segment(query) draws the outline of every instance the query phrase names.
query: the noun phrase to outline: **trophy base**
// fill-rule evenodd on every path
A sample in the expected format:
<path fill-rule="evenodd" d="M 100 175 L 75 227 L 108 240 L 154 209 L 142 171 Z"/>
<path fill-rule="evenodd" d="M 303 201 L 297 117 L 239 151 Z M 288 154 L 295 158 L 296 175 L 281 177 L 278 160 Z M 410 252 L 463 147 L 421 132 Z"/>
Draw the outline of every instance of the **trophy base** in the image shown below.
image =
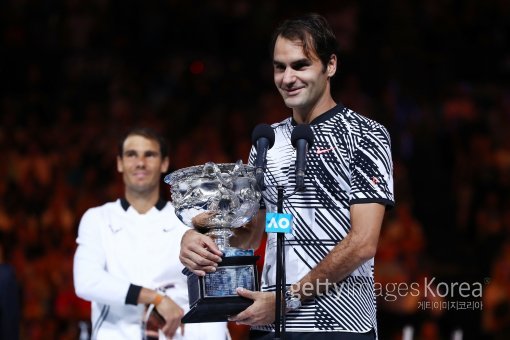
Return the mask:
<path fill-rule="evenodd" d="M 250 306 L 253 302 L 252 300 L 241 297 L 214 298 L 206 299 L 201 300 L 196 304 L 185 314 L 181 320 L 182 323 L 191 323 L 214 322 L 223 322 L 228 321 L 229 316 L 237 314 Z"/>
<path fill-rule="evenodd" d="M 231 256 L 229 257 L 224 257 L 214 273 L 209 273 L 204 276 L 197 276 L 187 269 L 183 269 L 183 273 L 187 276 L 190 311 L 186 313 L 182 319 L 182 323 L 217 322 L 228 321 L 229 316 L 238 314 L 252 304 L 252 300 L 239 296 L 236 292 L 236 287 L 242 287 L 251 290 L 259 290 L 258 275 L 256 264 L 259 256 Z"/>

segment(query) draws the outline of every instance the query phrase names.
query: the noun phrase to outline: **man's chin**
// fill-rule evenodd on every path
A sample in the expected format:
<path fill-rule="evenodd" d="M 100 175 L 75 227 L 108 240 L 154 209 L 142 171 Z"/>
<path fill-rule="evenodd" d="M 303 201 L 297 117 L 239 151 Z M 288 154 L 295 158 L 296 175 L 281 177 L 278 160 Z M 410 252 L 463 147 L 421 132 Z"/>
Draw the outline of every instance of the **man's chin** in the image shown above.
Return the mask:
<path fill-rule="evenodd" d="M 132 192 L 133 192 L 139 195 L 143 195 L 149 193 L 151 193 L 154 189 L 154 187 L 150 185 L 135 185 L 130 188 Z"/>
<path fill-rule="evenodd" d="M 284 102 L 287 107 L 292 109 L 300 107 L 299 106 L 299 101 L 295 98 L 287 98 L 283 100 L 285 101 Z"/>

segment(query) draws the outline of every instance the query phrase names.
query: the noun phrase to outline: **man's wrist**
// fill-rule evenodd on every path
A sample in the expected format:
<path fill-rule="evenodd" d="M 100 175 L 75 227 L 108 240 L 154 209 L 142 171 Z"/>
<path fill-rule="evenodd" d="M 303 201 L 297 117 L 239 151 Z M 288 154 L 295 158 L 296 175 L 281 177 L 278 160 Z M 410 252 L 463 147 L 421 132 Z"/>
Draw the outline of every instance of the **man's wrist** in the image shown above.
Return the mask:
<path fill-rule="evenodd" d="M 156 293 L 153 298 L 151 302 L 151 304 L 153 304 L 155 308 L 161 303 L 166 295 L 162 292 L 158 291 L 156 291 Z"/>

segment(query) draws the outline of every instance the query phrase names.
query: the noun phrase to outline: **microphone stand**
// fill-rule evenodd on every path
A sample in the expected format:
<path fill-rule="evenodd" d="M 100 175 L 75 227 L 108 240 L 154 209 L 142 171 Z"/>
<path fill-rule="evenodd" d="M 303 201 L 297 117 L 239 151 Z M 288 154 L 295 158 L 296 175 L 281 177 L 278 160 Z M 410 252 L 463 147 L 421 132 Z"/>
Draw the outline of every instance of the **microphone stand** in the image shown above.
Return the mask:
<path fill-rule="evenodd" d="M 285 257 L 284 245 L 285 237 L 285 233 L 279 232 L 277 233 L 276 266 L 275 309 L 275 339 L 285 339 L 286 315 L 286 305 L 282 303 L 286 288 Z M 281 185 L 276 186 L 277 192 L 277 200 L 276 204 L 277 208 L 277 213 L 283 213 L 283 203 L 284 199 L 291 197 L 298 191 L 296 190 L 286 196 L 284 194 L 284 187 Z M 274 204 L 275 202 L 267 200 Z"/>
<path fill-rule="evenodd" d="M 285 260 L 284 241 L 284 232 L 277 232 L 276 266 L 275 307 L 275 339 L 285 339 L 286 317 L 286 304 L 282 306 L 282 297 L 285 293 L 286 287 Z M 291 136 L 292 145 L 298 149 L 298 157 L 300 150 L 304 151 L 303 157 L 296 160 L 296 170 L 300 169 L 304 173 L 301 176 L 301 181 L 297 181 L 299 176 L 296 177 L 296 189 L 292 193 L 285 197 L 284 194 L 284 188 L 281 184 L 276 186 L 277 192 L 277 214 L 283 214 L 283 200 L 290 197 L 299 191 L 304 191 L 304 178 L 305 158 L 307 145 L 312 146 L 314 137 L 312 129 L 306 124 L 301 124 L 294 129 Z M 260 187 L 264 188 L 262 175 L 257 179 L 257 183 L 260 179 Z M 269 201 L 273 204 L 275 203 L 266 198 Z"/>
<path fill-rule="evenodd" d="M 284 239 L 284 233 L 277 233 L 276 265 L 276 284 L 275 291 L 276 295 L 275 326 L 275 339 L 285 339 L 285 306 L 282 306 L 282 298 L 286 285 L 285 262 Z M 283 208 L 284 190 L 283 186 L 277 186 L 277 213 L 283 213 Z"/>

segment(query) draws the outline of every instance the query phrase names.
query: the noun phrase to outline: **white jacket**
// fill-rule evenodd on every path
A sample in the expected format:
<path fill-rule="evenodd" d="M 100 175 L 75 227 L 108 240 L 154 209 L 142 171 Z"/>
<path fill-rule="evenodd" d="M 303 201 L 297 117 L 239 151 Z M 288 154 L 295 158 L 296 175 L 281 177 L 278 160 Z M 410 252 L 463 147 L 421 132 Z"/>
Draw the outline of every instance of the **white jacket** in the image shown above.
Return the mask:
<path fill-rule="evenodd" d="M 140 214 L 124 200 L 119 200 L 89 209 L 82 218 L 79 227 L 77 242 L 78 246 L 74 259 L 74 283 L 77 295 L 84 299 L 92 302 L 92 339 L 125 340 L 142 340 L 142 322 L 144 311 L 144 305 L 126 305 L 126 298 L 130 285 L 135 285 L 154 289 L 169 284 L 174 286 L 165 292 L 186 311 L 189 310 L 186 277 L 182 272 L 183 266 L 178 259 L 181 237 L 188 228 L 175 215 L 173 206 L 169 203 L 161 201 L 145 214 Z M 177 335 L 175 339 L 227 339 L 226 323 L 204 323 L 202 324 L 186 324 L 184 338 Z"/>

